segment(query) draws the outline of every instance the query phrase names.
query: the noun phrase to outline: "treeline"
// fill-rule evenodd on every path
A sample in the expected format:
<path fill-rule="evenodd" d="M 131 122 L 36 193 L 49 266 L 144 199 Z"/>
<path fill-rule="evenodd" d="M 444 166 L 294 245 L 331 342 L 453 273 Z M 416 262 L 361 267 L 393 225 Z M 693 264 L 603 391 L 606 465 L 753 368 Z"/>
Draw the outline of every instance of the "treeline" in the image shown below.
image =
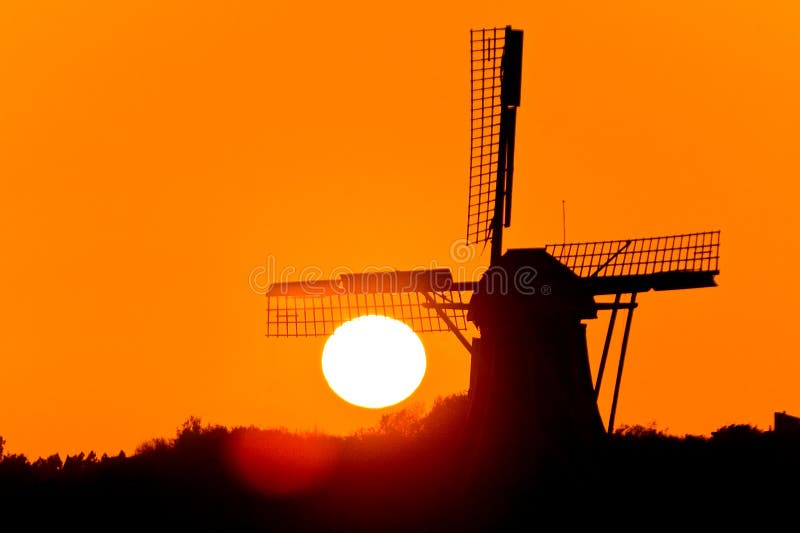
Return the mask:
<path fill-rule="evenodd" d="M 463 427 L 469 403 L 464 395 L 439 399 L 427 415 L 417 408 L 386 415 L 376 427 L 345 437 L 250 427 L 225 428 L 190 418 L 177 429 L 174 439 L 155 439 L 142 444 L 133 455 L 97 456 L 92 452 L 64 457 L 56 455 L 31 461 L 23 455 L 4 454 L 0 437 L 0 530 L 36 531 L 70 527 L 82 530 L 125 531 L 399 530 L 444 530 L 515 529 L 547 524 L 605 526 L 620 530 L 656 526 L 723 526 L 796 520 L 800 495 L 800 439 L 795 435 L 781 435 L 746 425 L 725 426 L 708 437 L 670 435 L 653 427 L 632 426 L 619 429 L 580 480 L 553 473 L 552 478 L 500 488 L 471 471 Z"/>

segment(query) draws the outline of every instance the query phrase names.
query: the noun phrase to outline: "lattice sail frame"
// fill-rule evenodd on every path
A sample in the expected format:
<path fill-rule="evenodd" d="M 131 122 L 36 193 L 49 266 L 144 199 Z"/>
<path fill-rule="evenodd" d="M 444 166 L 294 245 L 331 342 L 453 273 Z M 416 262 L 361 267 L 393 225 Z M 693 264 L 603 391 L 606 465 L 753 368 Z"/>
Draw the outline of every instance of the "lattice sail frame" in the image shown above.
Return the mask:
<path fill-rule="evenodd" d="M 506 28 L 494 28 L 490 29 L 471 30 L 471 146 L 468 212 L 466 239 L 469 244 L 487 242 L 491 238 L 492 220 L 495 210 L 496 181 L 498 164 L 502 99 L 502 58 L 505 45 Z"/>
<path fill-rule="evenodd" d="M 574 243 L 548 244 L 545 250 L 580 277 L 589 280 L 596 294 L 635 292 L 650 289 L 663 290 L 713 286 L 713 277 L 719 273 L 719 259 L 720 231 L 703 232 L 646 238 Z"/>
<path fill-rule="evenodd" d="M 267 291 L 267 337 L 301 337 L 328 336 L 342 323 L 366 314 L 389 316 L 405 322 L 416 332 L 468 331 L 469 327 L 466 312 L 470 295 L 478 286 L 478 281 L 454 282 L 449 268 L 429 270 L 376 272 L 343 275 L 336 279 L 273 284 Z M 714 278 L 719 272 L 720 231 L 711 231 L 658 237 L 545 245 L 546 251 L 579 276 L 587 280 L 596 295 L 707 287 L 715 285 Z"/>
<path fill-rule="evenodd" d="M 467 330 L 466 305 L 458 285 L 454 283 L 449 270 L 438 269 L 434 271 L 397 271 L 343 275 L 339 279 L 310 282 L 292 282 L 273 284 L 267 292 L 267 337 L 302 337 L 329 336 L 341 323 L 365 315 L 376 315 L 387 316 L 403 321 L 417 333 L 450 331 L 454 328 L 463 331 Z"/>
<path fill-rule="evenodd" d="M 580 277 L 595 277 L 645 275 L 672 272 L 703 272 L 718 271 L 720 231 L 706 232 L 647 238 L 558 244 L 548 244 L 546 250 Z"/>

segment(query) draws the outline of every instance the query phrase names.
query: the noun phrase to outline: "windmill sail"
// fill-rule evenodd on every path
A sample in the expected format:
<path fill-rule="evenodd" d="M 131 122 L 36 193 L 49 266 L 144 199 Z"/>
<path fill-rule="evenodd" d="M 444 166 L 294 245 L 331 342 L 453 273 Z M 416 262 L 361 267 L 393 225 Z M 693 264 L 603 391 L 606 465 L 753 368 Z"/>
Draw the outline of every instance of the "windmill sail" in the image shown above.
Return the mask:
<path fill-rule="evenodd" d="M 502 227 L 510 226 L 511 191 L 513 172 L 514 138 L 516 111 L 520 101 L 521 79 L 522 31 L 505 28 L 471 30 L 471 141 L 469 194 L 466 239 L 468 243 L 492 242 L 492 259 L 497 259 L 501 253 Z"/>
<path fill-rule="evenodd" d="M 453 280 L 451 272 L 447 269 L 373 272 L 341 275 L 338 279 L 301 282 L 287 282 L 274 284 L 267 290 L 267 337 L 305 337 L 330 335 L 341 324 L 356 317 L 369 314 L 387 316 L 401 320 L 417 332 L 440 332 L 458 330 L 467 330 L 466 307 L 462 294 L 466 288 Z"/>
<path fill-rule="evenodd" d="M 545 246 L 548 252 L 580 277 L 587 280 L 594 294 L 607 294 L 645 292 L 649 290 L 670 290 L 716 286 L 714 278 L 719 272 L 719 257 L 720 231 L 710 231 L 648 238 L 572 243 L 552 244 Z"/>

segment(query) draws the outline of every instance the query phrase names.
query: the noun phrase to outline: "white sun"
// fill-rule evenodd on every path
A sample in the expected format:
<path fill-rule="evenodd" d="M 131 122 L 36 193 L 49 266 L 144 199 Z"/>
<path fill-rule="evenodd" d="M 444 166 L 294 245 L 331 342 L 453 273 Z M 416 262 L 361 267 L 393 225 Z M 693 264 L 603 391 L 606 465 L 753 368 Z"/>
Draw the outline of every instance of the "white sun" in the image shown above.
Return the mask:
<path fill-rule="evenodd" d="M 361 407 L 374 408 L 386 407 L 398 403 L 411 395 L 421 382 L 426 370 L 426 358 L 423 345 L 416 333 L 405 323 L 385 316 L 367 315 L 358 317 L 339 326 L 325 343 L 322 358 L 322 371 L 331 389 L 347 402 Z"/>

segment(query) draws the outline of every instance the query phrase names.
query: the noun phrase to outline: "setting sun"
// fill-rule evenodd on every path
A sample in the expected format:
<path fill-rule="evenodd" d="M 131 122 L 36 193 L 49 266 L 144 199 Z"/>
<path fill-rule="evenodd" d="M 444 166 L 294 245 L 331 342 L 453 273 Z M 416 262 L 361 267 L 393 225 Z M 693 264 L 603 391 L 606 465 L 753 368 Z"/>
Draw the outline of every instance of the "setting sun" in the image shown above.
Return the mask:
<path fill-rule="evenodd" d="M 426 360 L 425 351 L 421 341 L 411 328 L 402 322 L 385 316 L 367 315 L 353 319 L 339 326 L 325 343 L 322 358 L 322 371 L 331 389 L 343 399 L 351 404 L 368 408 L 381 408 L 396 404 L 408 397 L 418 388 L 426 371 Z"/>

